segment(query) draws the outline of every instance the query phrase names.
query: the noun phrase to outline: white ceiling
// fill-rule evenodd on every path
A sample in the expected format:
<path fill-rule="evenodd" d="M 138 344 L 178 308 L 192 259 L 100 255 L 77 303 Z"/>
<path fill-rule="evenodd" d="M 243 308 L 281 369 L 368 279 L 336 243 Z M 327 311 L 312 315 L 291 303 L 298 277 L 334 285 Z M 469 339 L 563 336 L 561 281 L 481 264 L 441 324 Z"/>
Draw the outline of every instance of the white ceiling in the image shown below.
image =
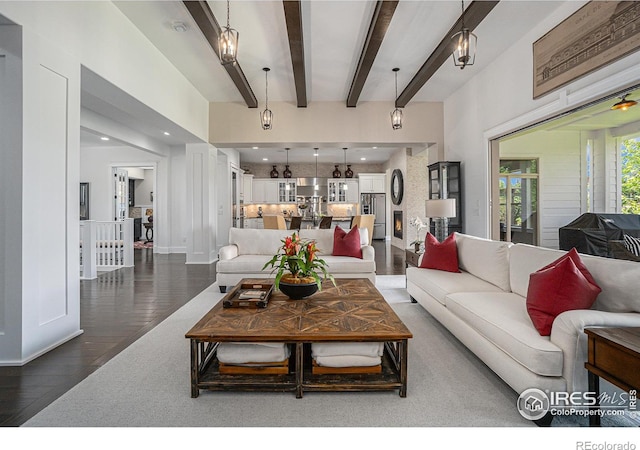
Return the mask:
<path fill-rule="evenodd" d="M 375 5 L 375 0 L 303 0 L 302 7 L 308 101 L 345 101 L 349 90 Z M 115 1 L 116 5 L 131 21 L 180 71 L 211 102 L 244 102 L 239 93 L 182 2 L 178 1 Z M 398 92 L 402 90 L 419 69 L 460 15 L 461 3 L 457 0 L 400 0 L 386 35 L 358 101 L 392 101 L 394 97 L 393 67 L 399 67 Z M 230 24 L 239 31 L 239 63 L 259 102 L 259 108 L 264 106 L 264 67 L 269 67 L 269 101 L 296 102 L 296 95 L 282 2 L 267 0 L 231 0 Z M 478 50 L 475 64 L 461 70 L 447 60 L 411 101 L 443 101 L 564 2 L 558 1 L 501 0 L 475 31 L 478 37 Z M 243 162 L 263 163 L 263 157 L 274 163 L 285 163 L 286 153 L 282 147 L 253 149 L 237 148 Z M 348 163 L 359 163 L 361 156 L 374 163 L 385 162 L 396 149 L 382 143 L 376 148 L 349 148 Z M 610 115 L 594 111 L 582 111 L 582 126 L 604 126 Z M 344 153 L 341 148 L 321 148 L 319 162 L 344 162 Z M 291 148 L 289 162 L 314 161 L 312 148 Z M 226 1 L 208 1 L 220 25 L 226 23 Z M 184 32 L 174 31 L 174 22 L 183 22 L 188 29 Z M 148 124 L 155 134 L 162 131 L 155 116 L 154 122 Z M 99 108 L 98 101 L 90 96 L 83 96 L 83 107 L 85 98 Z M 566 119 L 567 125 L 578 126 L 578 122 Z M 135 115 L 139 120 L 144 115 L 140 110 Z M 175 144 L 184 137 L 175 137 Z M 130 116 L 126 122 L 135 123 Z"/>

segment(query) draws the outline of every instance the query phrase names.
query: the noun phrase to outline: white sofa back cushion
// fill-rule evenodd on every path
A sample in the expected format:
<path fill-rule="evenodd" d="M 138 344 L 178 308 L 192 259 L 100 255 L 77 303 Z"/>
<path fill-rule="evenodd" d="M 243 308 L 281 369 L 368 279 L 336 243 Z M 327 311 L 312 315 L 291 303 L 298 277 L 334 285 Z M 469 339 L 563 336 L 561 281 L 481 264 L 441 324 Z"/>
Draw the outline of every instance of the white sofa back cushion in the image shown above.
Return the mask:
<path fill-rule="evenodd" d="M 282 244 L 281 240 L 291 235 L 294 231 L 286 230 L 252 229 L 240 228 L 230 228 L 229 235 L 229 244 L 233 244 L 237 246 L 239 255 L 275 255 Z"/>
<path fill-rule="evenodd" d="M 603 311 L 616 312 L 640 312 L 640 266 L 637 262 L 580 254 L 581 259 L 595 280 L 602 290 L 592 308 Z M 510 248 L 510 270 L 512 291 L 526 298 L 530 274 L 547 265 L 568 252 L 538 247 L 525 244 L 516 244 Z"/>
<path fill-rule="evenodd" d="M 507 292 L 511 290 L 509 274 L 509 248 L 512 244 L 510 243 L 490 240 L 459 233 L 455 233 L 458 252 L 459 268 L 496 286 Z"/>
<path fill-rule="evenodd" d="M 316 246 L 319 250 L 319 254 L 331 255 L 333 251 L 334 233 L 334 229 L 300 229 L 300 237 L 304 240 L 316 240 Z M 368 230 L 365 228 L 359 228 L 361 247 L 368 245 Z M 344 229 L 348 233 L 351 229 Z"/>

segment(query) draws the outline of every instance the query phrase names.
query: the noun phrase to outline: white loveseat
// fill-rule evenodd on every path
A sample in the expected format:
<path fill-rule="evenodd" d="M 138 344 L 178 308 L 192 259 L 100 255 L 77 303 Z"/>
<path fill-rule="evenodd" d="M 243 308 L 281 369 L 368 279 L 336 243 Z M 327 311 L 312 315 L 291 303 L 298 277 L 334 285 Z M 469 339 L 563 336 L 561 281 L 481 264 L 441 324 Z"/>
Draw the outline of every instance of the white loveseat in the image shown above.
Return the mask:
<path fill-rule="evenodd" d="M 519 394 L 530 387 L 553 391 L 588 392 L 587 372 L 583 365 L 587 359 L 587 338 L 583 331 L 587 327 L 640 327 L 640 266 L 635 262 L 584 255 L 580 257 L 602 290 L 591 310 L 575 310 L 564 312 L 555 318 L 550 336 L 542 337 L 535 328 L 526 310 L 526 298 L 530 274 L 560 257 L 567 252 L 526 245 L 493 241 L 456 233 L 460 273 L 456 273 L 412 267 L 407 269 L 407 289 L 412 298 L 419 303 L 512 388 Z"/>
<path fill-rule="evenodd" d="M 317 255 L 327 263 L 328 272 L 336 278 L 368 278 L 375 284 L 375 252 L 373 247 L 368 244 L 368 232 L 367 228 L 359 229 L 362 254 L 362 259 L 353 257 L 332 255 L 334 229 L 302 229 L 298 232 L 294 230 L 248 229 L 231 228 L 229 232 L 229 244 L 220 249 L 217 265 L 217 280 L 221 292 L 226 292 L 227 286 L 235 286 L 242 278 L 275 278 L 271 268 L 262 269 L 265 264 L 277 253 L 282 245 L 282 240 L 291 235 L 295 231 L 304 240 L 315 240 L 319 251 Z"/>

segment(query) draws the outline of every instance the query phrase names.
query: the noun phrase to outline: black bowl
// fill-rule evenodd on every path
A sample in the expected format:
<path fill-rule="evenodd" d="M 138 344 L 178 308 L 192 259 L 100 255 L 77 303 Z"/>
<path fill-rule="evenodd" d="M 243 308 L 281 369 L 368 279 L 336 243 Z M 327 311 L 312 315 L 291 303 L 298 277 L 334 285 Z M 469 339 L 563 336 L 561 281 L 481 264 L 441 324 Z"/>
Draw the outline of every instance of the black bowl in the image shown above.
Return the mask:
<path fill-rule="evenodd" d="M 291 299 L 295 300 L 299 300 L 310 296 L 315 293 L 318 289 L 317 283 L 311 283 L 297 284 L 287 283 L 280 280 L 279 287 L 280 291 Z"/>

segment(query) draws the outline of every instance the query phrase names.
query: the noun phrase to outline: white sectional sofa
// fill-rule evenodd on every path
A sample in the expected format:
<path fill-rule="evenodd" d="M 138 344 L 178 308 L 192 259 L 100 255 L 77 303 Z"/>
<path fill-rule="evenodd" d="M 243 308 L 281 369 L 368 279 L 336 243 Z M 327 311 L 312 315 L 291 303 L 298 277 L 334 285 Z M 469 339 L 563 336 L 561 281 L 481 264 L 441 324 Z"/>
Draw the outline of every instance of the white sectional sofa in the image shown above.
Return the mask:
<path fill-rule="evenodd" d="M 336 278 L 367 278 L 375 283 L 375 252 L 373 247 L 368 244 L 368 230 L 365 228 L 359 229 L 362 254 L 362 259 L 353 257 L 332 255 L 334 229 L 301 229 L 300 231 L 290 230 L 252 229 L 231 228 L 229 234 L 229 245 L 222 247 L 219 252 L 219 259 L 217 263 L 217 280 L 221 292 L 226 292 L 227 286 L 234 286 L 243 278 L 274 278 L 275 274 L 269 268 L 262 270 L 263 266 L 269 261 L 282 245 L 282 240 L 289 236 L 295 231 L 304 240 L 315 240 L 319 251 L 318 255 L 327 263 L 328 271 Z"/>
<path fill-rule="evenodd" d="M 587 372 L 583 365 L 587 359 L 587 338 L 583 331 L 587 327 L 640 327 L 640 266 L 635 262 L 584 255 L 579 256 L 602 290 L 591 309 L 566 311 L 555 318 L 550 336 L 540 336 L 527 313 L 526 303 L 529 275 L 565 254 L 566 252 L 525 245 L 493 241 L 456 233 L 460 273 L 456 273 L 412 267 L 406 270 L 408 293 L 519 394 L 530 387 L 553 391 L 588 392 Z"/>

